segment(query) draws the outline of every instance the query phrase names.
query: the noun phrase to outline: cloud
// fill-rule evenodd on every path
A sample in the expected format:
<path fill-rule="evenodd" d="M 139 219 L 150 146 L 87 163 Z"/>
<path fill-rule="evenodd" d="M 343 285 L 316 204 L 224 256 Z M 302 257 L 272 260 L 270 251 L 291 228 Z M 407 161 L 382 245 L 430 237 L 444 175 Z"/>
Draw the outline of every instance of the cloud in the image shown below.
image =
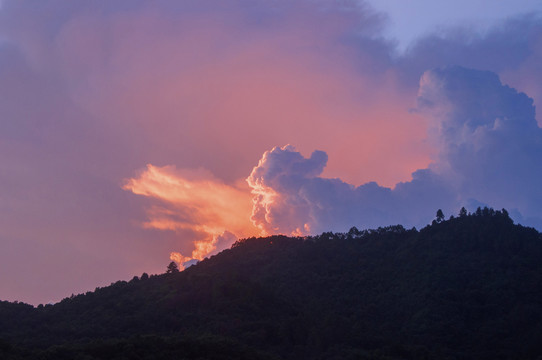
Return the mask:
<path fill-rule="evenodd" d="M 96 0 L 91 2 L 50 0 L 32 1 L 3 0 L 0 15 L 0 159 L 5 170 L 0 175 L 0 271 L 18 276 L 0 280 L 3 299 L 17 299 L 38 303 L 107 284 L 120 278 L 129 279 L 140 272 L 160 273 L 172 250 L 189 257 L 200 257 L 194 250 L 220 245 L 226 230 L 240 237 L 244 227 L 236 216 L 230 228 L 225 206 L 213 213 L 203 206 L 207 199 L 183 199 L 167 184 L 134 173 L 151 163 L 159 174 L 179 178 L 206 190 L 205 179 L 225 190 L 218 195 L 241 193 L 246 202 L 239 208 L 251 227 L 252 195 L 238 180 L 245 179 L 264 151 L 283 144 L 294 144 L 302 155 L 317 149 L 324 150 L 330 160 L 324 163 L 322 153 L 298 169 L 284 168 L 284 175 L 297 170 L 289 185 L 268 169 L 261 170 L 272 191 L 276 185 L 283 206 L 258 204 L 268 217 L 255 213 L 258 226 L 254 231 L 313 232 L 330 223 L 339 231 L 361 217 L 366 225 L 402 222 L 418 223 L 431 216 L 437 204 L 456 204 L 458 191 L 472 195 L 473 191 L 443 182 L 433 162 L 455 164 L 442 156 L 439 141 L 426 141 L 426 111 L 408 111 L 416 104 L 419 77 L 428 69 L 452 63 L 496 72 L 506 83 L 528 93 L 536 102 L 542 97 L 540 64 L 541 22 L 536 16 L 517 18 L 481 34 L 466 30 L 426 38 L 404 55 L 398 57 L 391 42 L 382 39 L 383 16 L 358 1 L 215 0 L 183 1 Z M 132 184 L 139 195 L 122 190 L 123 179 L 130 177 L 141 182 Z M 537 206 L 525 197 L 518 211 L 527 218 L 536 213 L 522 209 Z M 291 204 L 300 221 L 281 215 L 286 204 Z M 367 204 L 353 213 L 352 191 Z M 40 261 L 29 263 L 24 259 L 34 253 L 44 253 Z M 497 137 L 468 135 L 475 141 L 497 141 Z M 153 182 L 171 190 L 171 195 L 149 185 Z M 194 175 L 183 169 L 206 169 L 207 173 Z M 348 205 L 331 207 L 335 198 Z M 64 268 L 78 268 L 79 272 L 65 272 Z M 317 192 L 326 188 L 327 198 Z"/>
<path fill-rule="evenodd" d="M 310 230 L 311 226 L 314 222 L 311 205 L 302 194 L 302 187 L 307 183 L 312 181 L 321 174 L 327 162 L 327 154 L 321 151 L 314 151 L 310 158 L 306 159 L 291 146 L 280 148 L 276 147 L 272 150 L 264 153 L 262 158 L 247 179 L 254 195 L 254 205 L 251 218 L 257 226 L 267 233 L 285 232 L 295 234 L 301 234 Z"/>
<path fill-rule="evenodd" d="M 423 142 L 424 126 L 417 116 L 406 111 L 415 100 L 415 91 L 408 97 L 396 79 L 389 54 L 389 44 L 378 38 L 383 16 L 358 2 L 336 3 L 303 1 L 258 1 L 249 6 L 240 2 L 203 1 L 196 3 L 157 1 L 152 4 L 136 1 L 98 2 L 60 6 L 54 1 L 43 1 L 43 8 L 57 6 L 48 19 L 33 16 L 33 7 L 9 0 L 0 15 L 8 43 L 13 44 L 24 57 L 20 60 L 36 78 L 45 78 L 89 119 L 82 122 L 101 143 L 107 142 L 108 148 L 119 144 L 115 155 L 125 174 L 147 163 L 164 163 L 186 168 L 203 166 L 222 179 L 231 182 L 243 176 L 262 152 L 275 145 L 292 142 L 301 149 L 309 150 L 319 145 L 317 139 L 340 137 L 343 143 L 327 142 L 326 151 L 335 161 L 325 170 L 330 174 L 358 183 L 376 179 L 391 185 L 407 178 L 413 169 L 427 164 L 428 160 Z M 366 154 L 376 148 L 394 167 L 385 167 Z M 350 152 L 358 155 L 360 166 L 349 169 L 341 162 Z M 384 135 L 393 136 L 396 146 L 390 147 L 373 140 Z M 219 151 L 235 161 L 225 162 L 215 155 Z M 25 27 L 11 19 L 32 18 Z M 39 119 L 46 123 L 54 119 Z"/>
<path fill-rule="evenodd" d="M 207 257 L 217 254 L 222 251 L 230 248 L 239 238 L 238 236 L 228 231 L 224 231 L 222 234 L 214 235 L 211 240 L 207 239 L 194 242 L 194 249 L 191 254 L 191 256 L 184 256 L 179 252 L 171 252 L 170 259 L 178 263 L 181 267 L 183 269 L 192 265 Z"/>
<path fill-rule="evenodd" d="M 251 187 L 254 198 L 252 218 L 255 224 L 267 233 L 284 233 L 294 235 L 302 235 L 318 233 L 324 231 L 345 231 L 354 226 L 369 228 L 396 223 L 415 225 L 426 224 L 432 211 L 442 204 L 441 200 L 447 189 L 440 189 L 440 182 L 430 171 L 419 171 L 414 174 L 414 181 L 400 184 L 394 190 L 381 186 L 374 182 L 367 183 L 357 187 L 337 178 L 331 179 L 320 176 L 327 161 L 326 153 L 316 150 L 309 158 L 305 158 L 290 145 L 282 147 L 276 147 L 264 154 L 258 165 L 253 170 L 247 181 Z M 413 206 L 420 211 L 412 211 Z"/>
<path fill-rule="evenodd" d="M 327 153 L 334 162 L 325 171 L 357 183 L 377 178 L 390 183 L 407 178 L 411 170 L 429 162 L 423 141 L 424 125 L 417 116 L 406 112 L 416 94 L 406 99 L 391 70 L 387 44 L 378 38 L 382 16 L 355 2 L 299 1 L 168 1 L 98 0 L 91 3 L 50 0 L 27 2 L 4 0 L 0 14 L 0 159 L 7 170 L 0 173 L 0 242 L 7 245 L 0 254 L 1 272 L 18 274 L 16 284 L 1 278 L 2 298 L 42 302 L 110 283 L 120 278 L 129 279 L 135 274 L 161 272 L 172 249 L 190 257 L 196 240 L 214 241 L 205 228 L 186 225 L 200 220 L 185 208 L 157 198 L 158 194 L 135 196 L 118 185 L 147 164 L 174 164 L 179 169 L 204 168 L 216 176 L 217 182 L 235 188 L 264 151 L 277 144 L 294 143 L 301 149 L 314 149 L 322 139 L 328 139 Z M 32 271 L 19 271 L 28 254 L 43 248 L 49 249 L 48 263 L 31 263 Z M 366 154 L 374 147 L 395 164 L 387 167 Z M 392 129 L 395 147 L 390 148 L 374 140 Z M 347 168 L 346 155 L 351 152 L 354 147 L 361 167 Z M 58 270 L 74 266 L 82 270 L 78 273 Z M 250 225 L 250 194 L 247 190 L 248 209 L 247 221 Z M 397 118 L 406 119 L 409 123 L 393 124 Z M 339 145 L 333 138 L 343 138 Z M 229 230 L 240 236 L 236 228 Z"/>
<path fill-rule="evenodd" d="M 154 229 L 172 231 L 178 234 L 182 231 L 188 230 L 192 232 L 192 236 L 186 247 L 193 246 L 190 256 L 183 255 L 179 252 L 172 252 L 169 258 L 182 264 L 194 259 L 200 260 L 229 246 L 240 237 L 247 237 L 260 234 L 250 221 L 251 201 L 246 188 L 226 185 L 204 169 L 195 170 L 177 169 L 173 166 L 158 167 L 151 165 L 147 165 L 146 169 L 137 176 L 126 180 L 123 189 L 151 199 L 151 204 L 147 209 L 148 219 L 141 225 L 147 229 Z"/>
<path fill-rule="evenodd" d="M 432 168 L 444 178 L 453 179 L 453 187 L 462 199 L 474 199 L 500 207 L 518 210 L 522 215 L 531 218 L 525 223 L 540 227 L 542 191 L 538 180 L 542 175 L 542 130 L 537 123 L 532 99 L 510 87 L 502 84 L 496 74 L 486 71 L 479 71 L 456 67 L 426 71 L 421 81 L 419 100 L 420 108 L 433 122 L 435 142 L 439 144 L 439 155 Z"/>
<path fill-rule="evenodd" d="M 495 73 L 458 67 L 449 67 L 426 71 L 420 82 L 418 110 L 430 119 L 432 139 L 439 150 L 437 156 L 427 169 L 420 169 L 413 173 L 411 181 L 399 183 L 392 189 L 372 182 L 356 187 L 339 179 L 324 178 L 320 176 L 327 162 L 326 153 L 316 150 L 309 158 L 305 158 L 291 146 L 277 147 L 265 153 L 247 180 L 254 195 L 252 219 L 256 225 L 268 233 L 306 234 L 330 230 L 346 231 L 351 225 L 366 228 L 400 223 L 409 226 L 422 226 L 430 222 L 436 209 L 442 208 L 449 214 L 455 213 L 461 205 L 484 204 L 511 209 L 524 223 L 540 227 L 542 219 L 542 191 L 538 184 L 542 174 L 542 131 L 536 123 L 533 101 L 528 96 L 502 84 Z"/>
<path fill-rule="evenodd" d="M 541 83 L 542 73 L 539 64 L 542 60 L 542 13 L 533 13 L 513 16 L 483 31 L 472 27 L 452 26 L 444 28 L 439 32 L 417 39 L 404 56 L 398 59 L 397 66 L 402 69 L 399 73 L 402 77 L 409 78 L 408 82 L 416 82 L 426 70 L 438 67 L 449 66 L 458 66 L 495 72 L 504 82 L 517 89 L 528 94 L 538 105 L 542 99 L 542 90 Z M 542 119 L 538 118 L 538 123 L 542 127 Z"/>

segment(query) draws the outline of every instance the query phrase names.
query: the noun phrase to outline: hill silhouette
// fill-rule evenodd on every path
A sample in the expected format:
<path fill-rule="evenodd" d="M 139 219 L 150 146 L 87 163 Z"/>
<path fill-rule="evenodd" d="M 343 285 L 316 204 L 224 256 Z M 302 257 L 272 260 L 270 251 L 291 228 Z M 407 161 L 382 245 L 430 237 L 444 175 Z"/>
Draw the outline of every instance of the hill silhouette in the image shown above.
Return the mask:
<path fill-rule="evenodd" d="M 135 277 L 130 282 L 120 281 L 95 291 L 67 298 L 56 304 L 36 307 L 21 303 L 0 302 L 0 359 L 366 359 L 540 359 L 542 352 L 542 236 L 534 229 L 513 224 L 507 212 L 485 208 L 445 220 L 440 212 L 432 224 L 420 230 L 404 228 L 400 225 L 363 231 L 353 228 L 347 233 L 324 233 L 318 236 L 302 237 L 273 236 L 240 240 L 230 248 L 181 272 L 172 272 L 160 275 Z"/>

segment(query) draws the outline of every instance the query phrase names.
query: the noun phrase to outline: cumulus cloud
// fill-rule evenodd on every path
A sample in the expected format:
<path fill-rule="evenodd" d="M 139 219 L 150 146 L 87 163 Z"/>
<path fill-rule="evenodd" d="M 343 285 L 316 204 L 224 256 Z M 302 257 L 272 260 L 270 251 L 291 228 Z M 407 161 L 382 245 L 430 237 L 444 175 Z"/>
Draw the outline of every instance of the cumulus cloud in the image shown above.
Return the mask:
<path fill-rule="evenodd" d="M 438 158 L 432 167 L 439 175 L 453 182 L 454 189 L 459 195 L 460 199 L 473 199 L 499 207 L 516 209 L 525 217 L 524 222 L 540 227 L 542 191 L 538 183 L 542 175 L 542 131 L 537 123 L 532 99 L 510 87 L 501 83 L 497 75 L 488 71 L 479 71 L 456 67 L 427 71 L 422 78 L 419 95 L 419 107 L 433 122 L 433 135 L 439 147 Z"/>
<path fill-rule="evenodd" d="M 459 66 L 496 72 L 504 82 L 533 98 L 535 105 L 542 101 L 542 88 L 541 83 L 542 72 L 539 65 L 542 61 L 542 15 L 540 12 L 513 16 L 484 31 L 477 31 L 471 27 L 456 26 L 444 28 L 438 33 L 430 34 L 417 40 L 408 50 L 406 54 L 398 60 L 398 67 L 403 70 L 398 73 L 414 82 L 428 69 L 445 66 Z M 542 118 L 538 117 L 538 123 L 542 127 Z"/>
<path fill-rule="evenodd" d="M 327 231 L 344 231 L 353 226 L 368 228 L 394 223 L 419 224 L 426 222 L 434 207 L 442 204 L 441 200 L 446 192 L 440 193 L 435 197 L 441 185 L 430 171 L 417 171 L 412 182 L 400 184 L 394 190 L 381 186 L 374 182 L 367 183 L 357 187 L 337 178 L 331 179 L 320 176 L 327 161 L 326 153 L 316 150 L 309 158 L 305 158 L 291 146 L 275 147 L 266 152 L 247 180 L 252 189 L 254 205 L 252 215 L 254 223 L 267 233 L 283 233 L 295 235 L 302 235 Z M 413 211 L 412 207 L 416 208 L 420 211 Z"/>
<path fill-rule="evenodd" d="M 277 147 L 265 152 L 246 180 L 252 193 L 252 211 L 250 215 L 247 189 L 237 188 L 221 183 L 207 172 L 182 172 L 172 167 L 157 168 L 151 165 L 138 177 L 128 181 L 124 188 L 134 193 L 161 200 L 161 205 L 148 208 L 149 219 L 143 226 L 164 230 L 190 229 L 207 235 L 194 241 L 192 255 L 185 256 L 178 252 L 171 253 L 171 258 L 181 264 L 207 256 L 228 246 L 241 235 L 284 233 L 294 235 L 312 234 L 330 230 L 345 231 L 352 226 L 371 228 L 399 223 L 408 226 L 423 226 L 430 222 L 439 207 L 449 214 L 456 213 L 462 205 L 473 211 L 477 206 L 505 207 L 522 223 L 540 227 L 542 218 L 542 192 L 538 185 L 542 170 L 542 132 L 536 122 L 532 98 L 502 83 L 495 73 L 458 67 L 446 67 L 427 71 L 420 80 L 417 111 L 428 119 L 430 139 L 438 150 L 428 167 L 414 172 L 410 181 L 400 182 L 392 189 L 370 181 L 357 187 L 338 178 L 327 178 L 322 175 L 328 161 L 327 153 L 317 150 L 306 158 L 291 145 Z"/>
<path fill-rule="evenodd" d="M 483 204 L 511 209 L 523 223 L 540 227 L 542 218 L 542 191 L 538 183 L 542 173 L 542 131 L 536 123 L 533 102 L 528 96 L 502 84 L 495 73 L 456 67 L 449 67 L 425 72 L 420 82 L 418 111 L 426 115 L 431 123 L 431 137 L 440 151 L 428 168 L 414 171 L 411 181 L 399 183 L 393 189 L 381 186 L 373 182 L 356 187 L 341 180 L 320 177 L 328 159 L 324 152 L 316 151 L 307 159 L 291 146 L 277 147 L 265 153 L 247 180 L 254 195 L 252 219 L 257 226 L 269 233 L 305 234 L 330 230 L 345 230 L 350 226 L 373 227 L 398 223 L 406 225 L 422 226 L 430 222 L 436 209 L 441 208 L 450 213 L 456 213 L 459 207 Z"/>

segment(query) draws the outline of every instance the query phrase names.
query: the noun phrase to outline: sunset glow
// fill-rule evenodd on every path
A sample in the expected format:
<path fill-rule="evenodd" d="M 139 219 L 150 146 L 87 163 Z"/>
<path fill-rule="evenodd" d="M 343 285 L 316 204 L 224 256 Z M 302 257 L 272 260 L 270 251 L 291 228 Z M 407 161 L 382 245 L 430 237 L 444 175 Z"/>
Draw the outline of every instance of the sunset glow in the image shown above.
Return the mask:
<path fill-rule="evenodd" d="M 140 173 L 138 177 L 127 180 L 122 189 L 150 198 L 153 204 L 147 210 L 148 220 L 142 223 L 143 228 L 175 231 L 188 229 L 202 237 L 193 241 L 194 249 L 189 257 L 173 251 L 169 257 L 181 264 L 192 259 L 201 260 L 215 250 L 220 237 L 227 231 L 239 238 L 259 235 L 260 231 L 250 222 L 251 204 L 250 195 L 246 189 L 226 185 L 204 170 L 177 170 L 174 166 L 158 167 L 148 164 L 146 169 Z M 230 245 L 235 239 L 230 239 Z"/>
<path fill-rule="evenodd" d="M 170 259 L 187 266 L 230 247 L 238 239 L 269 234 L 305 235 L 395 224 L 424 227 L 440 207 L 448 217 L 464 205 L 470 212 L 479 206 L 506 207 L 515 222 L 542 229 L 542 146 L 540 106 L 542 99 L 542 4 L 505 1 L 485 4 L 486 14 L 476 14 L 474 4 L 444 2 L 437 7 L 426 0 L 416 0 L 413 14 L 400 1 L 328 1 L 286 0 L 118 1 L 3 0 L 0 12 L 0 156 L 4 170 L 0 175 L 0 272 L 18 275 L 0 280 L 0 299 L 45 303 L 121 279 L 131 279 L 135 274 L 163 272 Z"/>

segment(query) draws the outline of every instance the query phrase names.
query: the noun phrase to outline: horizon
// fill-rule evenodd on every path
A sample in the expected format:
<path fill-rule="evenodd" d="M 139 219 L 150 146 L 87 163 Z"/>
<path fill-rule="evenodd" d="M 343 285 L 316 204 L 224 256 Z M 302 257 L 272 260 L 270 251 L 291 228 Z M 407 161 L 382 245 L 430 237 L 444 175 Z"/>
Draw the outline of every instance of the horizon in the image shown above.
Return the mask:
<path fill-rule="evenodd" d="M 290 235 L 278 233 L 264 236 L 240 238 L 231 246 L 212 253 L 199 260 L 190 261 L 179 268 L 179 263 L 172 260 L 168 265 L 164 264 L 164 268 L 162 272 L 153 274 L 142 273 L 141 275 L 135 275 L 131 278 L 126 280 L 120 279 L 103 286 L 98 286 L 93 290 L 69 295 L 62 298 L 55 302 L 42 303 L 38 304 L 31 304 L 16 300 L 12 303 L 26 304 L 36 308 L 47 305 L 55 305 L 65 300 L 73 299 L 75 297 L 86 296 L 90 293 L 95 293 L 101 289 L 111 287 L 123 283 L 125 284 L 165 275 L 175 274 L 183 271 L 192 266 L 198 265 L 199 262 L 208 260 L 214 256 L 219 254 L 226 250 L 232 249 L 247 241 L 256 240 L 264 241 L 271 238 L 271 245 L 277 236 L 291 240 L 300 239 L 308 241 L 328 240 L 332 238 L 345 240 L 348 239 L 358 239 L 376 234 L 395 233 L 422 233 L 426 230 L 432 227 L 438 227 L 448 222 L 461 221 L 469 217 L 478 218 L 482 218 L 505 219 L 513 226 L 522 228 L 522 224 L 515 224 L 506 209 L 496 210 L 492 208 L 484 207 L 485 208 L 478 207 L 475 211 L 469 212 L 464 208 L 460 209 L 459 214 L 451 214 L 447 216 L 443 214 L 441 209 L 435 210 L 435 217 L 429 224 L 419 229 L 415 227 L 410 228 L 406 228 L 399 224 L 391 224 L 387 226 L 381 226 L 374 228 L 359 229 L 355 227 L 343 232 L 334 232 L 326 231 L 319 234 L 299 236 L 300 235 Z M 529 227 L 523 227 L 523 229 L 529 229 Z M 470 222 L 464 222 L 465 225 Z M 5 300 L 0 299 L 0 302 Z"/>

